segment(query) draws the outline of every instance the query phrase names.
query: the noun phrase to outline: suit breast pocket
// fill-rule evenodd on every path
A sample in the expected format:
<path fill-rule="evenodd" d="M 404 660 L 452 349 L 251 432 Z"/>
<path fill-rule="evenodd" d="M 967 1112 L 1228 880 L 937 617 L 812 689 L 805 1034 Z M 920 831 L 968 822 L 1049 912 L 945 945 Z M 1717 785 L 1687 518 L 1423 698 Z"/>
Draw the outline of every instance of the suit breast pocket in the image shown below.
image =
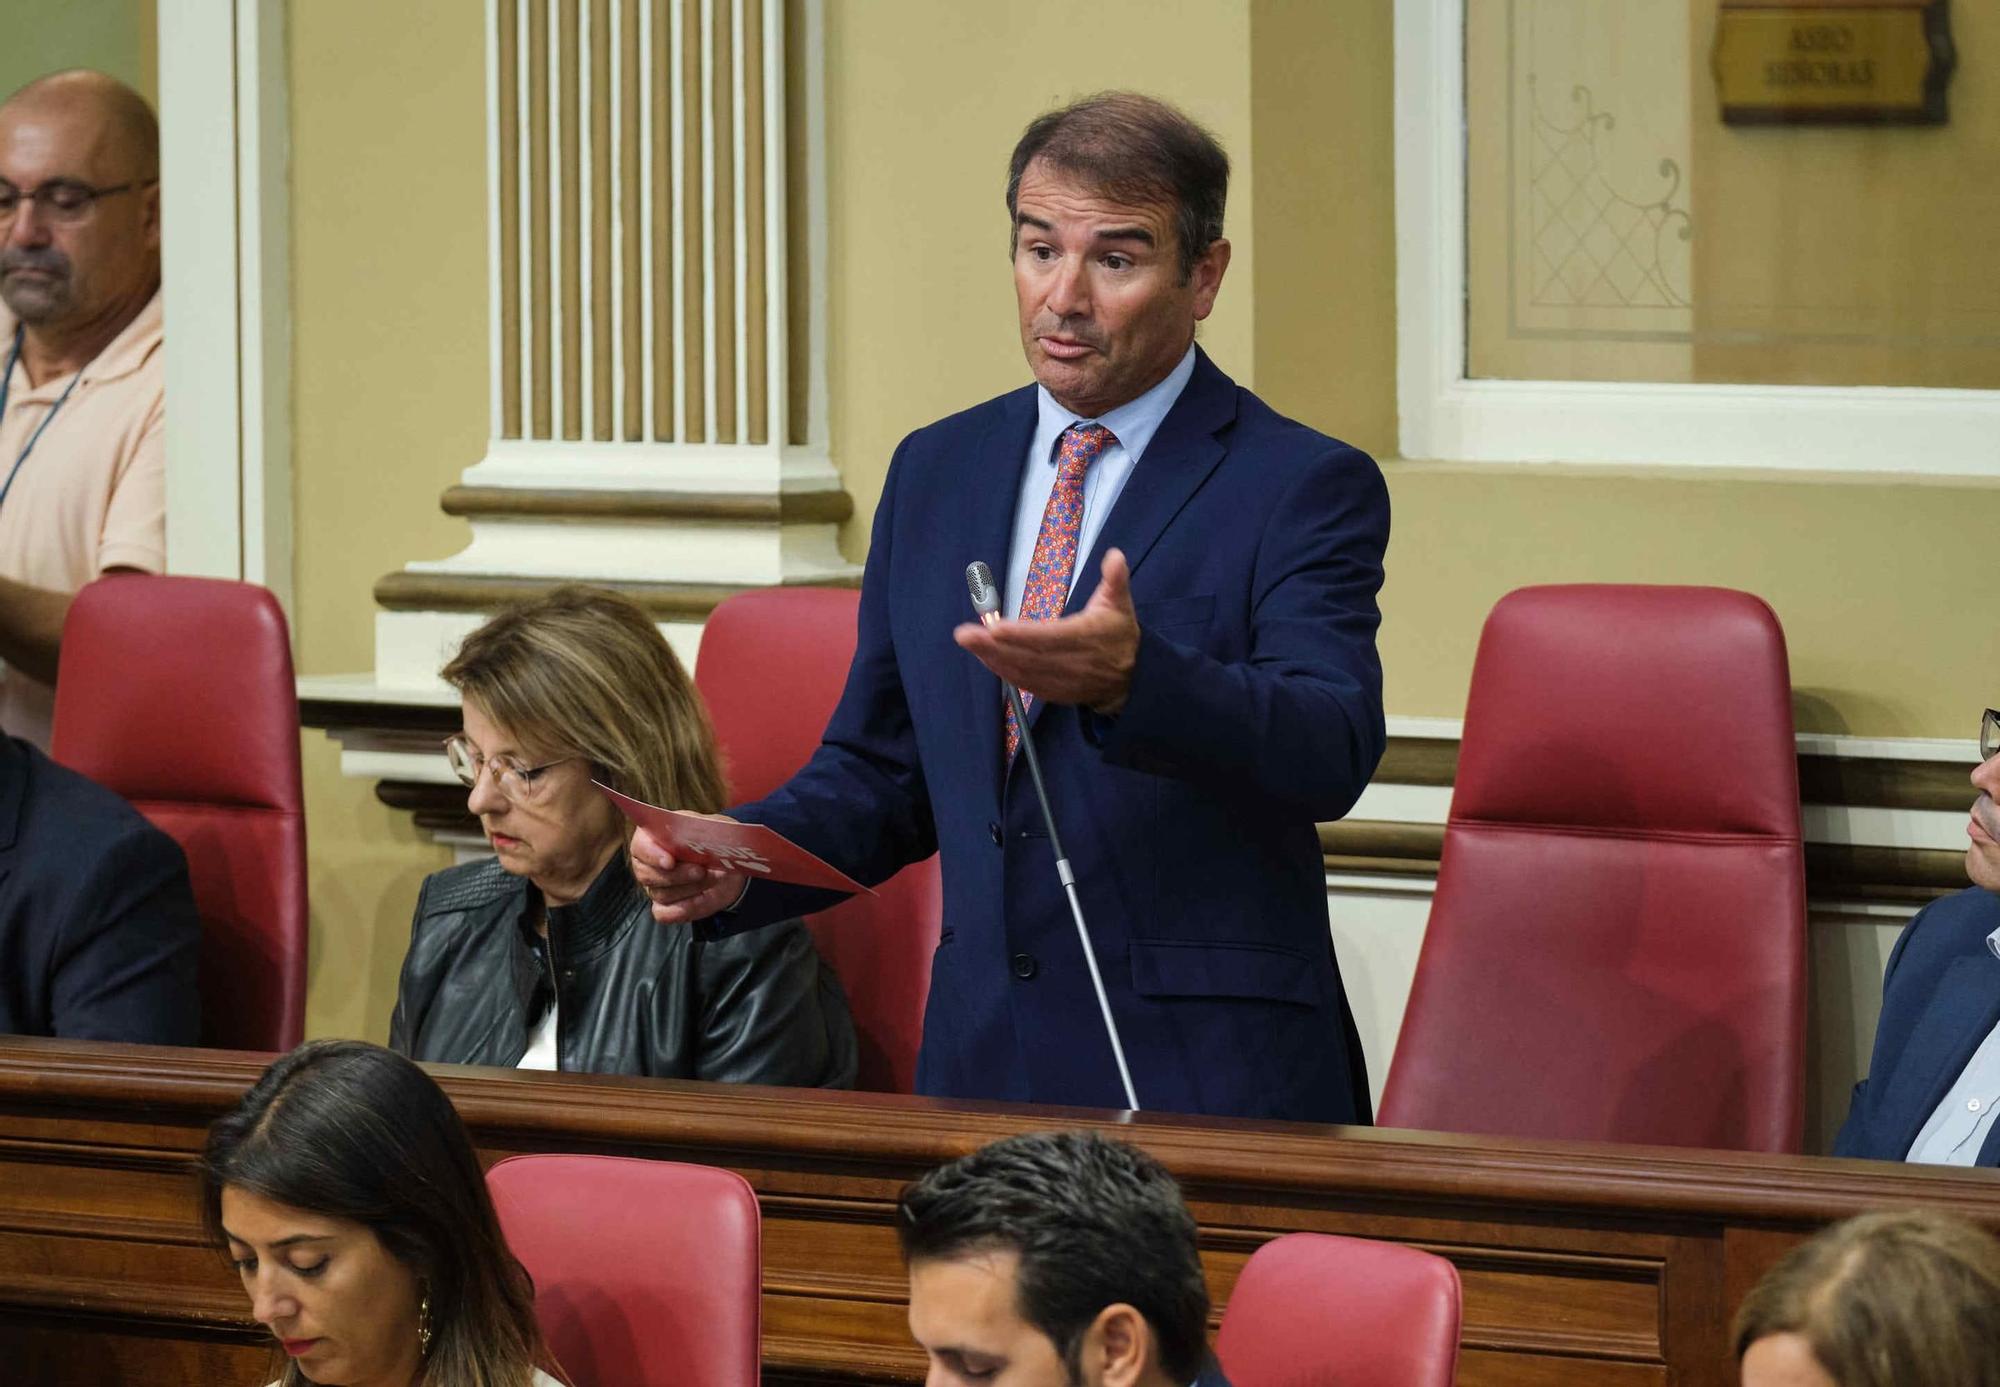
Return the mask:
<path fill-rule="evenodd" d="M 1298 952 L 1275 944 L 1133 939 L 1129 945 L 1133 991 L 1150 998 L 1234 999 L 1281 1002 L 1308 1008 L 1320 1006 L 1324 996 L 1310 960 Z"/>
<path fill-rule="evenodd" d="M 1135 602 L 1136 615 L 1141 628 L 1183 640 L 1196 636 L 1212 622 L 1215 604 L 1214 593 L 1189 596 L 1167 597 Z"/>

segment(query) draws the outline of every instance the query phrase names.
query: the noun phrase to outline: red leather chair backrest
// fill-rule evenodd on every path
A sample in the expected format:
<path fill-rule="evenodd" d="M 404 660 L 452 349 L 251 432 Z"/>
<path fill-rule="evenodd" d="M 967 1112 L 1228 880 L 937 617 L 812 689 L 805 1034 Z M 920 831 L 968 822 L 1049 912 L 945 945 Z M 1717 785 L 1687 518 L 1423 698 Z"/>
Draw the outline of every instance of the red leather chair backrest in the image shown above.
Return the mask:
<path fill-rule="evenodd" d="M 285 617 L 271 593 L 260 586 L 224 580 L 131 574 L 106 577 L 83 588 L 70 607 L 61 644 L 52 757 L 122 795 L 184 848 L 203 929 L 200 963 L 205 1045 L 282 1052 L 300 1043 L 304 1027 L 308 926 L 304 815 L 297 699 Z"/>
<path fill-rule="evenodd" d="M 740 594 L 717 606 L 703 629 L 694 679 L 709 707 L 735 803 L 760 798 L 772 792 L 810 759 L 839 698 L 854 654 L 858 591 L 781 586 Z M 941 880 L 936 856 L 906 868 L 876 888 L 876 896 L 858 895 L 805 920 L 821 953 L 842 981 L 856 1025 L 860 1050 L 859 1089 L 912 1093 L 931 963 L 942 920 Z"/>
<path fill-rule="evenodd" d="M 593 1155 L 528 1155 L 503 1160 L 487 1171 L 487 1181 L 507 1243 L 534 1281 L 537 1320 L 555 1358 L 577 1387 L 758 1387 L 760 1368 L 761 1228 L 756 1196 L 747 1182 L 731 1171 L 690 1164 Z"/>
<path fill-rule="evenodd" d="M 1457 1359 L 1461 1314 L 1461 1286 L 1456 1268 L 1445 1258 L 1397 1244 L 1321 1234 L 1293 1233 L 1269 1241 L 1246 1262 L 1227 1303 L 1217 1342 L 1217 1356 L 1232 1387 L 1452 1387 Z"/>
<path fill-rule="evenodd" d="M 1378 1120 L 1391 1127 L 1792 1152 L 1801 1142 L 1805 985 L 1803 865 L 1795 746 L 1784 635 L 1771 608 L 1750 594 L 1706 587 L 1558 586 L 1522 589 L 1502 599 L 1489 617 L 1477 653 L 1437 892 Z"/>

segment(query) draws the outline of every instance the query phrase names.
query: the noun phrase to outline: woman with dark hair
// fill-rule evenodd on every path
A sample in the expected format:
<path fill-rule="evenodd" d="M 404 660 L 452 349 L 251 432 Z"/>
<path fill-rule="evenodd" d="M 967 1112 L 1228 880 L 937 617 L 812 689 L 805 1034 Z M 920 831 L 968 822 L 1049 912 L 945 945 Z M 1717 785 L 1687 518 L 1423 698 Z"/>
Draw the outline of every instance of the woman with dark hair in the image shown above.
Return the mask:
<path fill-rule="evenodd" d="M 427 878 L 420 893 L 391 1023 L 390 1048 L 424 1061 L 800 1086 L 851 1087 L 859 1058 L 845 995 L 802 924 L 795 919 L 709 941 L 656 925 L 625 857 L 631 827 L 593 781 L 650 803 L 700 811 L 720 810 L 726 792 L 716 740 L 698 690 L 651 618 L 633 603 L 603 589 L 571 584 L 501 613 L 470 634 L 441 674 L 461 695 L 463 731 L 446 740 L 448 757 L 495 852 L 492 858 L 447 869 Z"/>
<path fill-rule="evenodd" d="M 290 1359 L 276 1387 L 561 1387 L 539 1366 L 551 1363 L 534 1318 L 530 1280 L 505 1243 L 468 1135 L 444 1093 L 418 1066 L 386 1049 L 355 1041 L 309 1041 L 271 1065 L 235 1109 L 211 1126 L 200 1168 L 202 1214 L 209 1235 L 234 1261 L 258 1321 L 272 1332 Z"/>

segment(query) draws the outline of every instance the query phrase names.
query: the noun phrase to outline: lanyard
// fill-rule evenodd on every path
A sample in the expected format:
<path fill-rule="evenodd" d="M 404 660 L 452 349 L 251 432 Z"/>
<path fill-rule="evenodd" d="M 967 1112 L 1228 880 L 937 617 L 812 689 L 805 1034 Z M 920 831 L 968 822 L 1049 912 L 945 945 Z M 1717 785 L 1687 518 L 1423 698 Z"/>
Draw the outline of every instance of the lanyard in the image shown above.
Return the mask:
<path fill-rule="evenodd" d="M 76 387 L 89 363 L 80 368 L 50 408 L 7 474 L 4 484 L 0 484 L 0 505 L 3 505 L 19 472 L 41 437 Z M 4 418 L 10 392 L 12 376 L 21 355 L 25 327 L 17 325 L 12 348 L 4 374 L 0 376 L 0 420 Z"/>

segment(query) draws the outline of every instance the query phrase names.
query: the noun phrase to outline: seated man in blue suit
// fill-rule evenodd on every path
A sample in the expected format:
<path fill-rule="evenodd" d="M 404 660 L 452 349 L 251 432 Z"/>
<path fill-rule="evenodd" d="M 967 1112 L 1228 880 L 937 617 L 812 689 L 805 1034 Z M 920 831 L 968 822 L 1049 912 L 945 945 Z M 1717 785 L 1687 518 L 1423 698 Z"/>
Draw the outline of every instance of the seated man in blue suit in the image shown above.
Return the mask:
<path fill-rule="evenodd" d="M 1364 1062 L 1331 947 L 1317 823 L 1345 815 L 1373 773 L 1384 746 L 1377 600 L 1390 517 L 1385 484 L 1369 456 L 1279 415 L 1223 374 L 1193 340 L 1216 300 L 1231 256 L 1222 232 L 1229 160 L 1206 131 L 1158 100 L 1114 92 L 1035 119 L 1014 149 L 1006 193 L 1021 341 L 1035 382 L 910 434 L 893 457 L 873 522 L 851 675 L 816 755 L 787 785 L 736 815 L 771 826 L 867 885 L 940 851 L 945 901 L 919 1061 L 918 1089 L 935 1095 L 1126 1107 L 1123 1087 L 1000 680 L 1019 687 L 1139 1103 L 1150 1109 L 1352 1123 L 1370 1120 Z M 660 921 L 725 934 L 823 907 L 834 898 L 681 863 L 640 832 L 632 856 Z M 992 566 L 1003 619 L 974 623 L 963 572 L 972 560 Z"/>
<path fill-rule="evenodd" d="M 0 1033 L 185 1045 L 199 1041 L 197 961 L 200 928 L 182 849 L 119 796 L 53 761 L 22 739 L 0 737 Z"/>
<path fill-rule="evenodd" d="M 910 1280 L 909 1320 L 913 1336 L 929 1356 L 932 1381 L 988 1381 L 1026 1387 L 1229 1387 L 1206 1345 L 1209 1300 L 1197 1249 L 1197 1227 L 1172 1176 L 1150 1155 L 1092 1132 L 1037 1133 L 1002 1140 L 931 1172 L 903 1191 L 895 1221 Z"/>
<path fill-rule="evenodd" d="M 1970 778 L 1979 792 L 1970 812 L 1966 866 L 1973 887 L 1925 906 L 1907 926 L 1892 952 L 1885 975 L 1883 1001 L 1868 1076 L 1853 1091 L 1849 1113 L 1834 1145 L 1834 1155 L 1954 1165 L 2000 1166 L 2000 1133 L 1994 1115 L 2000 1104 L 2000 894 L 2000 713 L 1988 708 L 1981 723 L 1980 763 Z"/>

